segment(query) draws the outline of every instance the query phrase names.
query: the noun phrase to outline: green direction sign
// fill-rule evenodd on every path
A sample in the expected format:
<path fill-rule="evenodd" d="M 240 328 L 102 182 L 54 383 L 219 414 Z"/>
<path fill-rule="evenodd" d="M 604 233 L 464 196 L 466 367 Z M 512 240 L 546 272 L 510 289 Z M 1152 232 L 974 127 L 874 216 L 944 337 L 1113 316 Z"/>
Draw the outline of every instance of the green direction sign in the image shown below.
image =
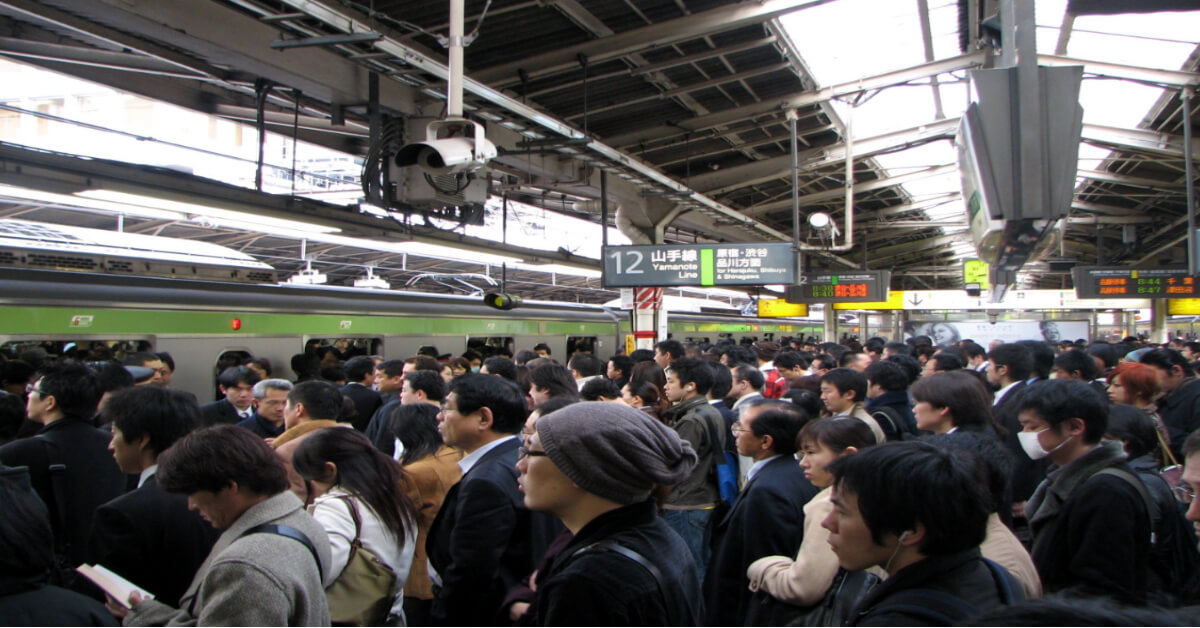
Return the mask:
<path fill-rule="evenodd" d="M 603 249 L 603 285 L 608 288 L 622 287 L 746 286 L 793 283 L 795 276 L 795 257 L 791 243 L 608 246 Z"/>
<path fill-rule="evenodd" d="M 978 284 L 978 287 L 985 290 L 989 288 L 989 267 L 987 263 L 981 260 L 974 259 L 964 261 L 963 268 L 964 285 Z"/>

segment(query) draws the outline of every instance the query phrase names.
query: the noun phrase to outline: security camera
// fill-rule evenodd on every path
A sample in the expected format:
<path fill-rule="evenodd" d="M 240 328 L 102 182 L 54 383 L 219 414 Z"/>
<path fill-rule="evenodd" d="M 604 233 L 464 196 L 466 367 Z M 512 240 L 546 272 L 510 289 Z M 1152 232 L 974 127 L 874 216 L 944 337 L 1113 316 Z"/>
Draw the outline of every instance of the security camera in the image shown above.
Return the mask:
<path fill-rule="evenodd" d="M 426 128 L 426 141 L 404 145 L 395 155 L 395 164 L 400 167 L 416 165 L 431 174 L 448 174 L 474 171 L 484 166 L 491 159 L 497 156 L 498 151 L 494 144 L 486 139 L 483 128 L 480 124 L 461 118 L 450 118 L 431 122 Z M 450 132 L 455 129 L 465 132 L 469 128 L 473 131 L 472 137 L 438 137 L 439 130 Z"/>

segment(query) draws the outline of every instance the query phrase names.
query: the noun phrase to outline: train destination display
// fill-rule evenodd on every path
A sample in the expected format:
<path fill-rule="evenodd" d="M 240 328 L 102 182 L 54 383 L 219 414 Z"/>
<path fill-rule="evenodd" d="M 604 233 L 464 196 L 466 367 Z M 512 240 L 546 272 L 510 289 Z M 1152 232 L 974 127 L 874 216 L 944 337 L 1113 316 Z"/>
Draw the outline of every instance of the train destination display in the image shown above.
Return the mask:
<path fill-rule="evenodd" d="M 802 274 L 798 283 L 787 287 L 786 300 L 793 303 L 834 303 L 859 302 L 879 302 L 887 300 L 890 281 L 890 271 L 848 271 L 846 272 L 818 272 Z"/>
<path fill-rule="evenodd" d="M 1147 267 L 1114 266 L 1086 266 L 1072 269 L 1077 298 L 1183 298 L 1200 296 L 1195 277 L 1189 275 L 1186 267 L 1180 266 Z"/>
<path fill-rule="evenodd" d="M 603 247 L 603 283 L 606 288 L 625 287 L 741 286 L 793 283 L 795 276 L 795 257 L 791 243 L 775 243 L 680 245 L 640 245 Z"/>

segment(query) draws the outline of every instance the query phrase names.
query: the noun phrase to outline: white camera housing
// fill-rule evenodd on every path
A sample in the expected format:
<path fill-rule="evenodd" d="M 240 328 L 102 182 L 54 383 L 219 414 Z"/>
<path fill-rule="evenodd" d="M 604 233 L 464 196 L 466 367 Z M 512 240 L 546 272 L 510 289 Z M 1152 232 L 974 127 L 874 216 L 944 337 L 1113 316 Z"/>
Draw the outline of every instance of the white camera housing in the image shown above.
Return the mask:
<path fill-rule="evenodd" d="M 498 151 L 494 144 L 486 139 L 483 127 L 479 124 L 463 118 L 450 118 L 431 122 L 426 126 L 426 141 L 404 145 L 395 155 L 395 164 L 400 167 L 416 165 L 431 174 L 449 174 L 475 171 L 485 166 L 490 160 L 498 155 Z M 473 137 L 438 137 L 439 130 L 452 128 L 473 129 Z"/>

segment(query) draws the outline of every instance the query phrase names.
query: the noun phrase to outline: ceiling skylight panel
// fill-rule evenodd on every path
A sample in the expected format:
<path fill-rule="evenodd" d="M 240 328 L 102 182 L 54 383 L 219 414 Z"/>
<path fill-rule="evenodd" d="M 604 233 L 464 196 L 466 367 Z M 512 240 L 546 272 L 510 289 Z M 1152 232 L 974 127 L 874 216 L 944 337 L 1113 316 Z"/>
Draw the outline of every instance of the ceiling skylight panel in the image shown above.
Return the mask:
<path fill-rule="evenodd" d="M 819 85 L 830 85 L 923 63 L 924 55 L 915 2 L 898 2 L 890 0 L 840 0 L 826 4 L 801 10 L 782 17 L 781 21 Z"/>

